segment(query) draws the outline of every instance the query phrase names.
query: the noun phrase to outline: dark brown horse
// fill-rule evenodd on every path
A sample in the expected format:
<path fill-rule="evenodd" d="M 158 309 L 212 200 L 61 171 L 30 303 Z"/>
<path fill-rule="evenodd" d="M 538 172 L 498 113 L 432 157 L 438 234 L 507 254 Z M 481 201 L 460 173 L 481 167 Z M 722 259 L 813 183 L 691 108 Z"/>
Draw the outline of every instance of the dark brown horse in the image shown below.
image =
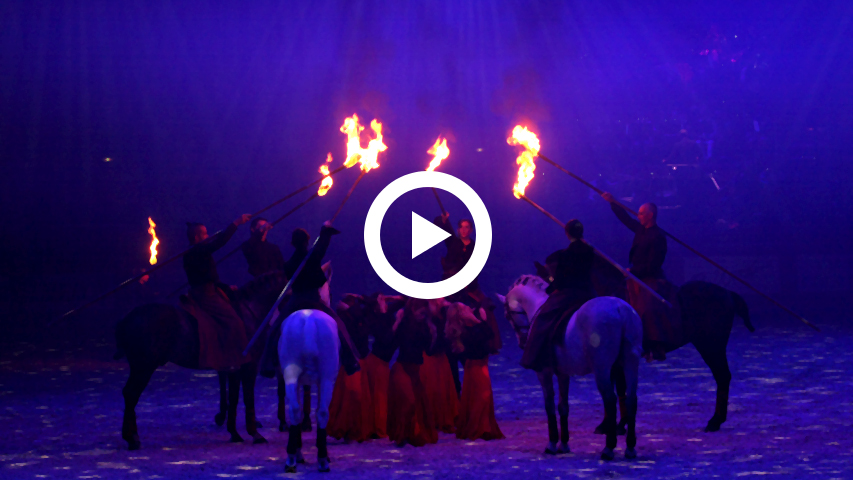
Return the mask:
<path fill-rule="evenodd" d="M 728 403 L 731 375 L 727 359 L 726 351 L 735 316 L 740 317 L 749 331 L 754 332 L 755 328 L 750 322 L 748 305 L 739 294 L 712 283 L 701 281 L 690 281 L 681 286 L 678 291 L 678 298 L 685 335 L 682 343 L 670 347 L 669 352 L 691 343 L 697 350 L 711 370 L 717 386 L 715 413 L 704 428 L 706 432 L 718 431 L 727 418 Z M 624 278 L 618 270 L 597 258 L 593 268 L 593 283 L 597 296 L 613 296 L 627 301 L 627 295 Z M 620 410 L 624 411 L 622 404 L 626 389 L 623 373 L 616 364 L 611 376 L 620 400 Z M 535 265 L 539 276 L 550 282 L 555 265 L 550 263 L 546 268 L 536 261 Z M 624 434 L 625 419 L 623 416 L 618 426 L 620 434 Z M 596 433 L 603 434 L 605 429 L 603 421 L 596 429 Z"/>
<path fill-rule="evenodd" d="M 148 384 L 155 370 L 169 362 L 189 369 L 199 369 L 199 337 L 197 320 L 181 308 L 163 304 L 146 304 L 135 309 L 116 324 L 117 359 L 126 357 L 130 366 L 130 374 L 123 391 L 125 406 L 122 428 L 122 438 L 127 441 L 130 451 L 140 448 L 135 408 L 142 393 Z M 243 389 L 247 430 L 253 439 L 253 443 L 266 443 L 264 437 L 259 434 L 255 422 L 254 391 L 258 360 L 264 341 L 259 341 L 248 357 L 248 362 L 236 371 L 227 374 L 228 388 L 228 404 L 227 429 L 231 436 L 230 442 L 242 442 L 236 428 L 236 414 L 240 385 Z M 231 295 L 233 307 L 246 324 L 248 334 L 252 335 L 271 307 L 284 285 L 286 280 L 282 274 L 269 274 L 254 279 Z"/>

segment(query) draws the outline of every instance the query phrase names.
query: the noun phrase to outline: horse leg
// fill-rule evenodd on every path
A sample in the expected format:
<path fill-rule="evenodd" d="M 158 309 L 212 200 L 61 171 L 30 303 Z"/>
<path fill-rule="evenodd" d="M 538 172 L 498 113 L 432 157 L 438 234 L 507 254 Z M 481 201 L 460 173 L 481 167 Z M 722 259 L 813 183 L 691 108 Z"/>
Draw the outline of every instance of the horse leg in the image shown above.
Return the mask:
<path fill-rule="evenodd" d="M 606 445 L 601 454 L 601 459 L 608 461 L 613 459 L 615 455 L 613 451 L 616 447 L 617 439 L 616 431 L 617 397 L 614 391 L 614 387 L 610 377 L 612 366 L 605 367 L 601 366 L 596 366 L 595 372 L 596 384 L 603 401 L 605 411 L 604 428 L 604 432 L 606 436 Z"/>
<path fill-rule="evenodd" d="M 236 420 L 237 408 L 239 400 L 240 386 L 240 372 L 239 371 L 231 371 L 227 373 L 228 385 L 228 407 L 226 427 L 231 436 L 228 442 L 235 443 L 243 442 L 243 438 L 237 433 L 236 424 Z"/>
<path fill-rule="evenodd" d="M 122 438 L 127 441 L 129 450 L 138 450 L 141 445 L 138 434 L 136 414 L 135 409 L 142 393 L 148 384 L 153 373 L 157 367 L 155 366 L 147 366 L 130 364 L 130 374 L 126 384 L 122 391 L 125 403 L 122 428 Z"/>
<path fill-rule="evenodd" d="M 569 440 L 569 427 L 568 423 L 569 411 L 569 398 L 568 400 L 570 376 L 557 376 L 559 391 L 559 402 L 558 409 L 560 417 L 560 441 L 561 443 L 558 450 L 558 453 L 570 453 L 570 449 L 568 444 Z"/>
<path fill-rule="evenodd" d="M 626 435 L 626 427 L 628 420 L 627 403 L 626 395 L 627 387 L 625 371 L 624 367 L 621 361 L 618 359 L 611 370 L 611 380 L 614 384 L 618 398 L 619 410 L 619 421 L 617 425 L 617 435 Z"/>
<path fill-rule="evenodd" d="M 303 406 L 304 414 L 302 422 L 302 432 L 308 432 L 312 431 L 312 426 L 310 417 L 311 405 L 311 389 L 310 385 L 303 385 Z"/>
<path fill-rule="evenodd" d="M 543 392 L 546 413 L 548 425 L 549 438 L 549 442 L 544 451 L 545 454 L 554 455 L 558 453 L 557 448 L 557 443 L 559 435 L 555 406 L 555 394 L 553 384 L 553 372 L 547 368 L 541 372 L 537 372 L 537 376 L 540 382 Z"/>
<path fill-rule="evenodd" d="M 257 425 L 254 394 L 256 381 L 256 374 L 257 368 L 256 364 L 249 362 L 240 367 L 241 384 L 242 383 L 245 412 L 245 418 L 247 431 L 253 439 L 253 444 L 264 444 L 269 442 L 257 431 Z"/>
<path fill-rule="evenodd" d="M 622 365 L 618 362 L 612 366 L 610 375 L 611 381 L 615 386 L 618 397 L 620 420 L 617 426 L 617 435 L 625 435 L 626 431 L 625 428 L 627 416 L 626 410 L 625 395 L 626 387 L 624 373 Z M 605 420 L 603 420 L 595 429 L 594 434 L 605 434 Z"/>
<path fill-rule="evenodd" d="M 318 468 L 320 472 L 330 472 L 329 462 L 330 463 L 327 447 L 327 433 L 326 429 L 329 419 L 329 406 L 334 388 L 334 377 L 330 379 L 326 378 L 321 378 L 318 390 L 318 399 L 316 412 L 317 422 L 317 437 L 316 444 L 318 452 Z"/>
<path fill-rule="evenodd" d="M 278 400 L 277 417 L 279 420 L 279 431 L 283 432 L 287 431 L 287 425 L 285 409 L 286 404 L 285 401 L 286 396 L 285 391 L 286 387 L 282 373 L 280 371 L 276 373 L 277 383 L 277 396 Z"/>
<path fill-rule="evenodd" d="M 727 414 L 731 374 L 726 355 L 726 346 L 724 342 L 722 345 L 710 345 L 704 344 L 694 344 L 702 357 L 711 370 L 717 386 L 715 412 L 712 418 L 708 422 L 705 428 L 705 432 L 713 432 L 718 431 L 727 418 Z"/>
<path fill-rule="evenodd" d="M 639 363 L 639 357 L 632 354 L 628 351 L 623 351 L 622 359 L 618 360 L 624 363 L 620 366 L 623 373 L 623 382 L 626 388 L 624 398 L 620 397 L 620 406 L 624 405 L 624 410 L 622 418 L 623 420 L 627 418 L 627 427 L 626 448 L 625 455 L 626 459 L 633 459 L 637 456 L 635 448 L 636 444 L 636 420 L 638 400 L 637 396 Z"/>
<path fill-rule="evenodd" d="M 298 386 L 298 379 L 302 371 L 300 367 L 291 363 L 284 370 L 283 374 L 285 385 L 285 398 L 287 402 L 287 413 L 290 419 L 288 430 L 288 436 L 287 449 L 288 457 L 285 464 L 285 472 L 292 473 L 296 472 L 297 463 L 305 463 L 301 453 L 302 445 L 302 431 L 301 426 L 303 410 L 300 404 L 301 400 L 297 394 Z"/>
<path fill-rule="evenodd" d="M 219 384 L 220 401 L 219 404 L 219 412 L 215 415 L 214 419 L 216 426 L 222 426 L 225 422 L 227 415 L 227 408 L 228 404 L 227 393 L 227 373 L 221 371 L 217 373 Z"/>

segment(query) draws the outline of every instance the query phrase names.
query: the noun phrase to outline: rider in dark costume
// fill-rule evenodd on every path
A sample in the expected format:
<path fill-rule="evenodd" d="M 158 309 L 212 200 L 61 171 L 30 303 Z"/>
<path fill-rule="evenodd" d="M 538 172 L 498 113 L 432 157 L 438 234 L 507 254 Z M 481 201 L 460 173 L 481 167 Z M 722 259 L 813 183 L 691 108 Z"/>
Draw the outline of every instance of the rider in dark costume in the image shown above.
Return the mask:
<path fill-rule="evenodd" d="M 564 229 L 570 241 L 569 247 L 551 255 L 557 257 L 554 279 L 548 289 L 549 297 L 534 316 L 520 364 L 525 368 L 540 371 L 553 365 L 553 342 L 555 334 L 560 331 L 561 324 L 569 319 L 583 304 L 594 296 L 592 286 L 592 268 L 595 250 L 583 241 L 583 225 L 577 220 L 570 220 Z"/>

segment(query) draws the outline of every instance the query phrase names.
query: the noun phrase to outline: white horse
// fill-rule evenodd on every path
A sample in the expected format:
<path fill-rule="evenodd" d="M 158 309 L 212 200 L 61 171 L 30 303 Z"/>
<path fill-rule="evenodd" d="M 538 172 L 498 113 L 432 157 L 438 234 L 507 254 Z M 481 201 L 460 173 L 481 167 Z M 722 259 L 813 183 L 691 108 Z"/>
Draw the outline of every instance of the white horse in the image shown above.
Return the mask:
<path fill-rule="evenodd" d="M 564 337 L 555 342 L 556 369 L 546 369 L 537 374 L 543 390 L 549 429 L 549 441 L 545 454 L 569 453 L 568 406 L 569 376 L 595 374 L 596 384 L 603 401 L 605 410 L 604 430 L 607 444 L 601 453 L 602 460 L 613 460 L 617 439 L 617 425 L 616 420 L 617 398 L 611 378 L 612 371 L 624 376 L 627 387 L 627 447 L 624 456 L 629 459 L 636 458 L 636 436 L 635 427 L 639 360 L 642 354 L 642 323 L 638 315 L 630 305 L 616 297 L 598 297 L 587 302 L 570 318 Z M 497 295 L 504 306 L 509 321 L 516 333 L 520 346 L 524 349 L 532 319 L 548 298 L 547 283 L 538 276 L 523 275 L 514 282 L 506 296 Z M 561 422 L 560 447 L 557 446 L 557 422 L 555 412 L 553 378 L 557 376 L 559 388 L 559 410 Z"/>
<path fill-rule="evenodd" d="M 316 412 L 317 430 L 318 467 L 321 472 L 329 472 L 326 429 L 329 419 L 329 407 L 335 382 L 339 369 L 339 352 L 340 344 L 337 325 L 334 319 L 323 311 L 310 309 L 295 311 L 282 322 L 281 335 L 278 346 L 279 358 L 286 390 L 286 414 L 288 418 L 289 432 L 287 447 L 288 456 L 285 467 L 286 472 L 296 472 L 296 463 L 304 463 L 302 452 L 302 425 L 303 415 L 302 395 L 298 395 L 299 387 L 307 385 L 317 385 L 318 403 Z M 331 274 L 328 263 L 322 267 L 327 276 L 327 281 L 320 291 L 323 302 L 329 305 L 329 292 L 328 287 Z"/>

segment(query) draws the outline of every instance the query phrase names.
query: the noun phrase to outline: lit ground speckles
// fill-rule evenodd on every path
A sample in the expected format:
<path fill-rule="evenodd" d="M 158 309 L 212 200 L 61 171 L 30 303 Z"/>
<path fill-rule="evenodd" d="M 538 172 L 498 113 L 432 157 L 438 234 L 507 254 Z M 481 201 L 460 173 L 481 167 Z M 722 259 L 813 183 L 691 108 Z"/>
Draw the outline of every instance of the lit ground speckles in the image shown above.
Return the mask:
<path fill-rule="evenodd" d="M 641 365 L 637 461 L 624 461 L 624 437 L 620 437 L 616 462 L 604 463 L 597 458 L 605 438 L 590 433 L 602 418 L 602 406 L 591 376 L 571 381 L 571 454 L 553 458 L 541 454 L 547 435 L 541 391 L 533 375 L 517 366 L 520 353 L 514 339 L 506 335 L 503 353 L 493 358 L 491 367 L 497 415 L 506 440 L 469 442 L 442 435 L 437 446 L 396 448 L 386 440 L 347 444 L 331 441 L 332 472 L 323 478 L 561 478 L 853 478 L 853 435 L 853 390 L 850 379 L 853 368 L 853 329 L 827 327 L 820 335 L 796 326 L 787 329 L 764 328 L 751 335 L 739 324 L 734 330 L 728 353 L 733 374 L 729 419 L 720 432 L 708 434 L 701 431 L 713 412 L 715 382 L 692 346 L 671 354 L 666 362 Z M 2 349 L 0 368 L 0 478 L 132 478 L 283 478 L 286 435 L 276 431 L 274 381 L 259 379 L 259 413 L 269 445 L 229 444 L 224 429 L 212 424 L 218 401 L 218 385 L 214 373 L 190 371 L 167 365 L 156 373 L 137 410 L 143 449 L 129 453 L 119 434 L 123 406 L 121 392 L 127 373 L 126 363 L 111 360 L 110 342 L 93 342 L 85 347 L 47 349 L 24 343 Z M 313 433 L 305 435 L 307 465 L 300 467 L 299 477 L 317 476 Z"/>

